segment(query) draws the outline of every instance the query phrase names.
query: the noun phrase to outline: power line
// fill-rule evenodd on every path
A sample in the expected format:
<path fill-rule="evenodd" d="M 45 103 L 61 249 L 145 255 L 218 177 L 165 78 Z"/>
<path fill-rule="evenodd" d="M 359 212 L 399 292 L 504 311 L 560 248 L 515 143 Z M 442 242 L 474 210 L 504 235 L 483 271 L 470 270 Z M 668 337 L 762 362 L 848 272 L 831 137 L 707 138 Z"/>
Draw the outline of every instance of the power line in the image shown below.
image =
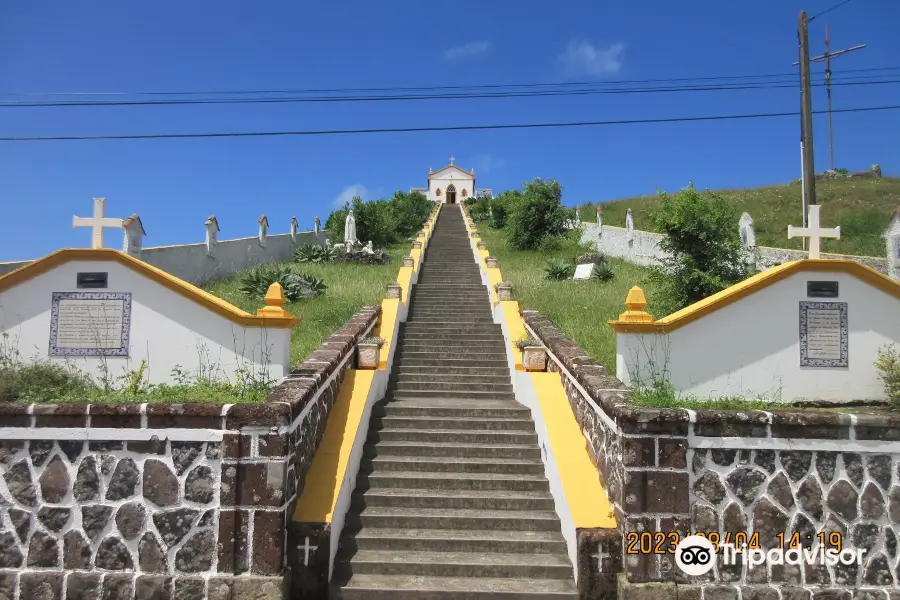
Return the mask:
<path fill-rule="evenodd" d="M 507 84 L 439 86 L 399 87 L 303 89 L 247 90 L 211 90 L 132 92 L 0 92 L 0 96 L 160 96 L 225 95 L 292 94 L 403 92 L 432 92 L 441 90 L 490 89 L 512 89 L 544 87 L 569 87 L 603 85 L 608 86 L 631 84 L 720 81 L 739 79 L 768 79 L 782 77 L 795 77 L 797 73 L 791 72 L 782 73 L 680 78 L 664 78 L 629 80 L 601 80 L 559 83 L 529 83 Z M 850 69 L 842 73 L 856 73 L 900 70 L 900 66 Z"/>
<path fill-rule="evenodd" d="M 520 98 L 538 97 L 656 93 L 660 93 L 795 88 L 795 83 L 776 82 L 742 85 L 697 86 L 573 90 L 526 91 L 520 92 L 493 92 L 469 94 L 426 94 L 379 96 L 347 96 L 236 98 L 188 99 L 144 100 L 111 100 L 28 102 L 0 102 L 0 108 L 92 107 L 131 106 L 162 106 L 230 104 L 280 104 L 303 103 L 361 102 L 440 100 L 467 99 Z M 854 86 L 895 84 L 900 83 L 900 79 L 887 80 L 835 82 L 831 86 Z M 824 87 L 825 83 L 818 83 L 815 87 Z"/>
<path fill-rule="evenodd" d="M 762 118 L 797 117 L 797 112 L 751 114 L 619 120 L 551 123 L 509 124 L 391 128 L 328 130 L 284 131 L 201 133 L 141 134 L 103 135 L 37 136 L 13 137 L 0 137 L 0 142 L 37 141 L 64 141 L 150 139 L 225 138 L 255 137 L 307 136 L 389 133 L 464 131 L 552 128 L 642 124 L 758 119 Z M 900 109 L 900 105 L 893 106 L 865 107 L 835 110 L 834 113 L 855 113 L 894 110 Z M 814 114 L 824 114 L 825 111 L 814 111 Z"/>
<path fill-rule="evenodd" d="M 850 2 L 852 0 L 843 0 L 843 1 L 830 7 L 830 8 L 824 10 L 809 18 L 807 22 L 811 22 L 818 17 L 823 15 L 833 10 Z"/>

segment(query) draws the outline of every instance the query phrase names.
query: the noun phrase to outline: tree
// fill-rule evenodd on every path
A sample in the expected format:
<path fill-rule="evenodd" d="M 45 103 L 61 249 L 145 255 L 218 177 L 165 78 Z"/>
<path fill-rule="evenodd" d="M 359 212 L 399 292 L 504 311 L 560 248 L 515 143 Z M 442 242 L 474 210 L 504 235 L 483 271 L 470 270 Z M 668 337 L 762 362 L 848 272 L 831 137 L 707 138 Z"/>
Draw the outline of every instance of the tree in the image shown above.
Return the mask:
<path fill-rule="evenodd" d="M 428 200 L 426 196 L 419 192 L 408 194 L 398 190 L 389 202 L 392 220 L 398 237 L 404 239 L 415 236 L 429 216 L 434 207 L 434 203 Z"/>
<path fill-rule="evenodd" d="M 709 192 L 702 194 L 692 184 L 672 196 L 660 191 L 661 202 L 651 216 L 660 232 L 666 234 L 659 246 L 664 252 L 661 268 L 654 270 L 653 279 L 658 284 L 652 305 L 654 312 L 665 311 L 659 314 L 668 314 L 692 304 L 744 279 L 752 272 L 738 234 L 738 215 L 735 207 L 716 194 Z"/>
<path fill-rule="evenodd" d="M 506 224 L 508 245 L 516 249 L 537 249 L 544 237 L 562 235 L 567 231 L 565 226 L 567 213 L 561 201 L 562 197 L 562 187 L 554 180 L 543 180 L 539 178 L 524 184 L 521 198 L 512 205 Z"/>

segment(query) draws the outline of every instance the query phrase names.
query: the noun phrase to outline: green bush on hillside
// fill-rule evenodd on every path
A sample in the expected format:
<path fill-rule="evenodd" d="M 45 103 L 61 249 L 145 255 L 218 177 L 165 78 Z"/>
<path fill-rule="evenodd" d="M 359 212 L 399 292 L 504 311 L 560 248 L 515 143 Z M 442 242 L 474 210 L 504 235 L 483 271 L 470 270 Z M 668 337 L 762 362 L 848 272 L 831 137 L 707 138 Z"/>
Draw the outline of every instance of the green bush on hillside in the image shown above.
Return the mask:
<path fill-rule="evenodd" d="M 562 205 L 562 188 L 559 183 L 553 180 L 543 180 L 539 178 L 525 184 L 521 198 L 513 204 L 505 226 L 508 244 L 515 249 L 537 249 L 544 237 L 566 234 L 567 209 Z"/>
<path fill-rule="evenodd" d="M 260 298 L 264 297 L 270 285 L 277 282 L 281 285 L 284 291 L 285 297 L 288 302 L 295 302 L 301 299 L 313 298 L 325 294 L 326 286 L 323 280 L 313 275 L 306 275 L 298 274 L 289 268 L 281 266 L 262 266 L 252 270 L 242 277 L 240 290 L 246 295 Z"/>
<path fill-rule="evenodd" d="M 382 247 L 401 242 L 415 235 L 420 229 L 433 210 L 434 204 L 421 193 L 406 194 L 398 190 L 390 200 L 362 201 L 361 197 L 354 197 L 351 202 L 330 214 L 325 225 L 334 243 L 343 243 L 345 222 L 348 212 L 352 207 L 356 224 L 357 239 L 364 244 L 371 240 L 375 246 Z"/>
<path fill-rule="evenodd" d="M 746 278 L 751 272 L 738 233 L 738 215 L 733 205 L 723 201 L 714 193 L 701 194 L 691 185 L 672 196 L 660 191 L 660 204 L 650 215 L 658 230 L 665 234 L 659 246 L 668 255 L 662 261 L 661 267 L 654 270 L 653 277 L 658 286 L 652 305 L 654 313 L 661 316 L 690 305 Z"/>

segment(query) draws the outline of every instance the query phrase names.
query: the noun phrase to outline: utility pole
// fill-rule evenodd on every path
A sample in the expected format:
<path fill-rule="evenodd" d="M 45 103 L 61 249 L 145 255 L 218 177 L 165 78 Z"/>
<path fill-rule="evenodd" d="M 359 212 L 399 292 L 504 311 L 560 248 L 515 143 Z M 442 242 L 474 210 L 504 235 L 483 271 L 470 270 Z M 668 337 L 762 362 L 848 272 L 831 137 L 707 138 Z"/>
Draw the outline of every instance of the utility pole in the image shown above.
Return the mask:
<path fill-rule="evenodd" d="M 806 11 L 801 11 L 799 17 L 798 32 L 801 93 L 801 117 L 802 147 L 803 214 L 802 221 L 805 228 L 807 224 L 808 207 L 816 204 L 814 160 L 812 126 L 811 82 L 810 78 L 808 38 L 808 17 Z"/>

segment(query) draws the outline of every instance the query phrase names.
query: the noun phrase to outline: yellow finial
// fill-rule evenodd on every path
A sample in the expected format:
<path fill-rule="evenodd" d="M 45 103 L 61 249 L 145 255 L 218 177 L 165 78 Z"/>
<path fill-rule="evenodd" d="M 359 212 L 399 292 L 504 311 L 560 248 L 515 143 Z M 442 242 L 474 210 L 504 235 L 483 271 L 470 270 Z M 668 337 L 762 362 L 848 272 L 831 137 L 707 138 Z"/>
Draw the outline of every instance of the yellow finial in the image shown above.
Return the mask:
<path fill-rule="evenodd" d="M 629 309 L 619 315 L 619 322 L 638 323 L 652 323 L 653 319 L 651 315 L 643 309 L 647 306 L 647 303 L 644 291 L 638 286 L 633 286 L 629 291 L 625 301 L 625 306 Z"/>
<path fill-rule="evenodd" d="M 282 308 L 286 301 L 283 288 L 280 283 L 274 282 L 268 288 L 265 297 L 266 306 L 257 310 L 257 316 L 268 317 L 292 318 L 293 316 L 290 312 Z"/>

